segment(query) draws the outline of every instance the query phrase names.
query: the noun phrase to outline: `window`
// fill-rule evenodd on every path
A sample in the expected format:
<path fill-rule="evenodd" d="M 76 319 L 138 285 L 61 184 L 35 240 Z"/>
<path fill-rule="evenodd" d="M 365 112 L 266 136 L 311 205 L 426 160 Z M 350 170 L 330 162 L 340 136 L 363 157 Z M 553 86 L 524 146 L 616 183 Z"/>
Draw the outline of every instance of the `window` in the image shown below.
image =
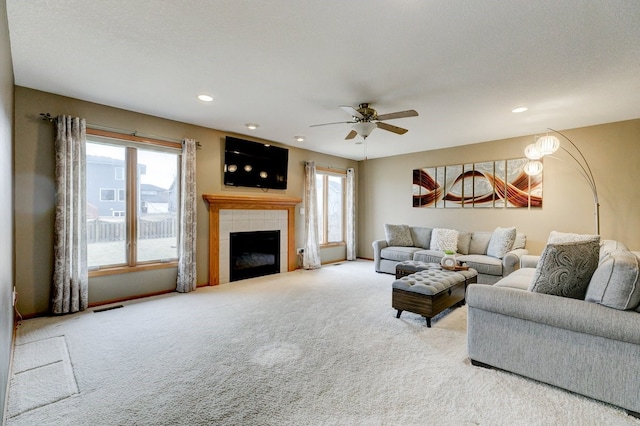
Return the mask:
<path fill-rule="evenodd" d="M 345 188 L 346 174 L 317 170 L 316 175 L 316 182 L 318 213 L 320 244 L 329 244 L 344 243 L 344 217 L 345 195 Z"/>
<path fill-rule="evenodd" d="M 105 202 L 115 201 L 115 190 L 113 189 L 100 188 L 100 201 Z"/>
<path fill-rule="evenodd" d="M 178 224 L 180 151 L 176 149 L 96 136 L 88 134 L 86 154 L 87 220 L 87 245 L 88 265 L 90 270 L 128 267 L 133 268 L 147 264 L 175 261 L 178 257 L 177 248 Z"/>

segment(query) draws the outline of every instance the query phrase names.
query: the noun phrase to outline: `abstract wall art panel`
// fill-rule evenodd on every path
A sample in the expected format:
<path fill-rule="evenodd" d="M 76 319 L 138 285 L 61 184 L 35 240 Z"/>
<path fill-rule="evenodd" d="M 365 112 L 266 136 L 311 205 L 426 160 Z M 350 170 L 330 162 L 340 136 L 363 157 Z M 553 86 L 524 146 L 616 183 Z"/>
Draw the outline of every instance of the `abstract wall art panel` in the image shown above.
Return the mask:
<path fill-rule="evenodd" d="M 446 208 L 461 208 L 463 203 L 463 165 L 452 165 L 445 167 L 445 187 L 444 204 Z"/>
<path fill-rule="evenodd" d="M 529 161 L 525 158 L 490 161 L 471 164 L 428 167 L 413 170 L 412 197 L 412 207 L 427 208 L 504 208 L 542 207 L 542 174 L 535 176 L 528 176 L 524 171 L 524 165 Z"/>

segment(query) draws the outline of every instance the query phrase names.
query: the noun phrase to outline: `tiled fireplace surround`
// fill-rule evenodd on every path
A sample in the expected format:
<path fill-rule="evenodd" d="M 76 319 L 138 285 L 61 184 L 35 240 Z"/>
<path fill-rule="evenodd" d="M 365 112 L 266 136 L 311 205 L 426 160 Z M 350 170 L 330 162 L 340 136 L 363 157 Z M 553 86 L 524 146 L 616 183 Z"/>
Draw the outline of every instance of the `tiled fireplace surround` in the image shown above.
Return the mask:
<path fill-rule="evenodd" d="M 280 271 L 293 271 L 296 267 L 295 236 L 295 205 L 302 201 L 297 198 L 245 196 L 214 194 L 203 194 L 203 198 L 209 203 L 209 285 L 215 285 L 229 282 L 230 274 L 229 256 L 230 246 L 230 233 L 264 230 L 280 230 Z"/>

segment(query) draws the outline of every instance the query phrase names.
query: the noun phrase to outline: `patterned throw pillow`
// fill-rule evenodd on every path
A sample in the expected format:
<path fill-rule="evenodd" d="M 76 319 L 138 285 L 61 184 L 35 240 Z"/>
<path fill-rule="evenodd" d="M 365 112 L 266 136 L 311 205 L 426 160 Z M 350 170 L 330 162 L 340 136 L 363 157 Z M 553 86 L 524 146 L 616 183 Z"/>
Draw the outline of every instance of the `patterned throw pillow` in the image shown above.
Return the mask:
<path fill-rule="evenodd" d="M 438 228 L 433 228 L 431 235 L 430 249 L 438 251 L 451 251 L 456 252 L 458 245 L 458 232 L 457 230 Z"/>
<path fill-rule="evenodd" d="M 584 300 L 588 285 L 592 276 L 598 265 L 599 253 L 599 241 L 593 240 L 558 244 L 547 244 L 542 254 L 534 275 L 529 291 L 554 295 Z"/>
<path fill-rule="evenodd" d="M 385 224 L 385 230 L 386 238 L 388 246 L 396 246 L 409 247 L 413 246 L 413 241 L 411 236 L 410 227 L 407 225 L 397 225 Z"/>
<path fill-rule="evenodd" d="M 497 227 L 494 231 L 491 237 L 487 251 L 487 255 L 495 258 L 502 259 L 511 248 L 516 238 L 516 227 L 504 228 Z"/>
<path fill-rule="evenodd" d="M 593 302 L 617 309 L 623 310 L 632 309 L 640 304 L 640 262 L 638 258 L 634 253 L 624 250 L 618 250 L 610 253 L 602 260 L 591 278 L 586 294 L 585 300 L 589 302 Z"/>

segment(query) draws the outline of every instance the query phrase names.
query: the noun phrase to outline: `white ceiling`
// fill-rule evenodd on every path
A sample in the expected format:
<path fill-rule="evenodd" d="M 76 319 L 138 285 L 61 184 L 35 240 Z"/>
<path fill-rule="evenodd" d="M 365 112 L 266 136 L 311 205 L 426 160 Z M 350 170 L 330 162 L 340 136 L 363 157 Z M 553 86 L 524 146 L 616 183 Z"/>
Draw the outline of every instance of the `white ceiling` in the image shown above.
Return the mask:
<path fill-rule="evenodd" d="M 364 145 L 344 140 L 351 127 L 347 124 L 309 128 L 312 124 L 350 120 L 340 106 L 369 102 L 380 114 L 415 108 L 421 116 L 387 121 L 410 130 L 401 136 L 377 128 L 366 141 L 368 159 L 543 132 L 547 127 L 565 129 L 640 117 L 640 0 L 486 0 L 478 1 L 394 0 L 185 0 L 181 1 L 83 0 L 6 0 L 16 84 L 53 93 L 358 160 L 364 157 Z M 197 94 L 209 93 L 215 100 L 207 104 L 196 99 Z M 529 111 L 515 115 L 511 109 L 526 105 Z M 251 132 L 243 125 L 257 122 L 261 127 Z M 305 135 L 305 142 L 295 142 L 294 135 Z"/>

